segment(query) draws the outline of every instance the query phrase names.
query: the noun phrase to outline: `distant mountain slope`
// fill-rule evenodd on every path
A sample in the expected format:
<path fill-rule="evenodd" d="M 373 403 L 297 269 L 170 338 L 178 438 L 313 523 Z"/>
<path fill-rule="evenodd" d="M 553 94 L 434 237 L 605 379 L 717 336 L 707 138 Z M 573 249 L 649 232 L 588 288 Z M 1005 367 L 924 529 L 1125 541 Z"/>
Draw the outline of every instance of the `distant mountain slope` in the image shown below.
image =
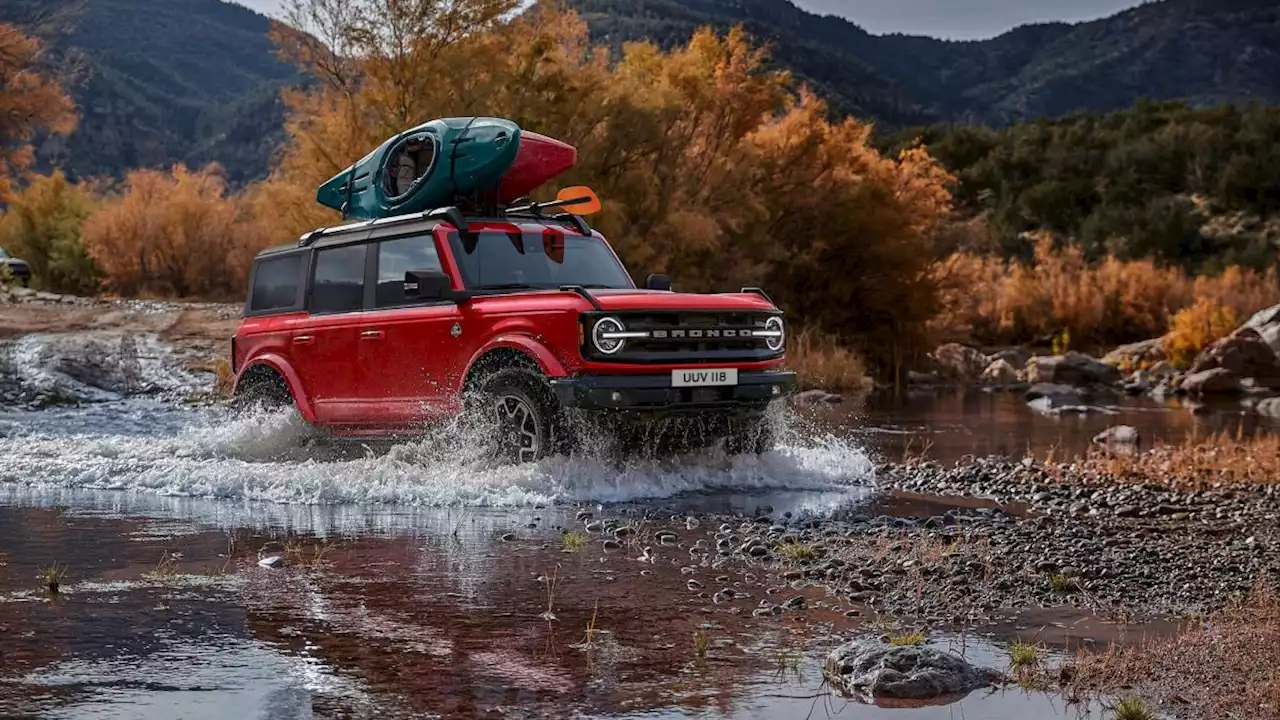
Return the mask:
<path fill-rule="evenodd" d="M 845 18 L 809 14 L 786 0 L 569 0 L 587 20 L 598 39 L 615 45 L 645 37 L 666 46 L 682 41 L 695 27 L 705 24 L 722 29 L 741 22 L 759 39 L 772 43 L 776 59 L 828 96 L 837 112 L 855 112 L 893 126 L 920 119 L 969 119 L 1001 124 L 1083 110 L 1106 111 L 1129 107 L 1140 97 L 1187 100 L 1195 105 L 1254 99 L 1267 103 L 1280 102 L 1280 4 L 1272 0 L 1165 0 L 1149 3 L 1102 20 L 1072 25 L 1059 23 L 1025 26 L 986 41 L 955 42 L 899 35 L 873 36 Z"/>
<path fill-rule="evenodd" d="M 223 164 L 234 183 L 264 175 L 272 147 L 282 135 L 283 110 L 278 99 L 278 87 L 297 78 L 295 70 L 277 59 L 268 36 L 268 19 L 240 6 L 213 0 L 8 0 L 0 5 L 0 20 L 23 23 L 51 11 L 62 11 L 63 32 L 52 40 L 66 61 L 77 54 L 81 75 L 71 89 L 81 111 L 80 129 L 68 139 L 49 141 L 40 150 L 43 164 L 58 164 L 74 176 L 119 175 L 129 168 L 215 161 Z"/>
<path fill-rule="evenodd" d="M 806 13 L 787 0 L 568 0 L 586 19 L 596 40 L 617 47 L 630 40 L 650 39 L 667 48 L 685 42 L 700 25 L 725 29 L 739 23 L 771 47 L 773 59 L 830 101 L 834 112 L 872 119 L 888 130 L 938 121 L 968 120 L 1000 125 L 1083 110 L 1106 111 L 1129 107 L 1141 96 L 1203 104 L 1254 99 L 1267 104 L 1280 103 L 1280 3 L 1275 0 L 1161 0 L 1097 21 L 1078 24 L 1053 23 L 1022 27 L 986 41 L 957 42 L 899 35 L 874 36 L 847 19 Z M 43 163 L 60 165 L 74 176 L 119 175 L 134 167 L 219 161 L 238 184 L 266 174 L 271 152 L 283 135 L 279 87 L 298 78 L 295 70 L 275 58 L 266 17 L 220 0 L 5 0 L 0 3 L 0 21 L 23 21 L 56 8 L 78 7 L 67 33 L 53 40 L 60 51 L 83 55 L 85 76 L 72 90 L 82 110 L 81 129 L 70 138 L 46 142 L 40 150 Z"/>

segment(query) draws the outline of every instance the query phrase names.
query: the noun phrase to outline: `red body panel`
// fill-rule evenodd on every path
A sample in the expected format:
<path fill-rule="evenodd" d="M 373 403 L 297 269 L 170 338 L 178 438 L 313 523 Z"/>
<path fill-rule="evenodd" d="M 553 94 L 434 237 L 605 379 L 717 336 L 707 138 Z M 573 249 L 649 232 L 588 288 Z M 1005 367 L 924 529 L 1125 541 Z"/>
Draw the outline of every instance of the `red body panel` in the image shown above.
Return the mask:
<path fill-rule="evenodd" d="M 254 365 L 266 365 L 284 377 L 303 417 L 335 434 L 362 436 L 393 433 L 456 414 L 461 408 L 461 392 L 469 369 L 485 354 L 498 349 L 518 350 L 534 360 L 549 379 L 580 375 L 655 375 L 677 369 L 705 367 L 705 363 L 648 363 L 644 365 L 587 360 L 581 353 L 579 315 L 596 309 L 584 297 L 572 291 L 546 290 L 479 296 L 461 304 L 448 303 L 328 315 L 310 315 L 304 312 L 248 317 L 241 323 L 234 345 L 237 382 Z M 604 311 L 651 310 L 776 311 L 774 304 L 754 293 L 692 294 L 635 289 L 590 291 Z M 462 288 L 461 276 L 444 237 L 452 228 L 443 225 L 435 230 L 441 262 L 455 289 Z M 472 231 L 541 232 L 544 226 L 497 222 L 472 222 Z M 781 357 L 765 361 L 725 363 L 742 371 L 777 369 L 784 362 Z"/>

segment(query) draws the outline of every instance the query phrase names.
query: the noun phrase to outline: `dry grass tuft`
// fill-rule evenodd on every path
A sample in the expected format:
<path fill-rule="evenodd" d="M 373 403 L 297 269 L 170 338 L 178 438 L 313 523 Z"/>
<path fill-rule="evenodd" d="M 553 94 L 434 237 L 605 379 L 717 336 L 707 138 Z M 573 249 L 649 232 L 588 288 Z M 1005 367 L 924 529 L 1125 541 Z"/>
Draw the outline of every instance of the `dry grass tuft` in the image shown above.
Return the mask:
<path fill-rule="evenodd" d="M 918 630 L 911 630 L 888 635 L 888 644 L 896 646 L 919 646 L 924 645 L 927 641 L 927 634 Z"/>
<path fill-rule="evenodd" d="M 1091 692 L 1113 694 L 1138 689 L 1143 697 L 1182 702 L 1188 716 L 1219 718 L 1280 718 L 1280 627 L 1280 599 L 1270 585 L 1260 584 L 1246 599 L 1189 625 L 1177 636 L 1097 653 L 1080 653 L 1074 664 L 1069 691 L 1076 696 Z"/>
<path fill-rule="evenodd" d="M 779 557 L 790 561 L 809 560 L 816 558 L 818 554 L 814 547 L 808 544 L 795 542 L 785 542 L 777 545 L 775 551 Z"/>
<path fill-rule="evenodd" d="M 1084 462 L 1104 472 L 1111 481 L 1157 485 L 1182 490 L 1199 490 L 1219 485 L 1280 483 L 1280 436 L 1262 435 L 1247 438 L 1223 433 L 1202 438 L 1190 437 L 1180 444 L 1163 443 L 1143 453 L 1127 455 L 1120 454 L 1108 455 L 1101 451 L 1091 454 Z"/>
<path fill-rule="evenodd" d="M 1280 284 L 1274 270 L 1263 273 L 1232 267 L 1215 276 L 1190 277 L 1176 269 L 1159 267 L 1151 260 L 1122 261 L 1111 257 L 1091 265 L 1077 248 L 1054 249 L 1051 237 L 1041 237 L 1033 261 L 1006 263 L 998 257 L 957 253 L 934 266 L 935 281 L 943 290 L 941 310 L 929 326 L 938 339 L 998 345 L 1025 343 L 1066 334 L 1079 346 L 1139 340 L 1164 335 L 1176 314 L 1202 301 L 1214 308 L 1223 308 L 1240 318 L 1280 302 Z"/>
<path fill-rule="evenodd" d="M 787 357 L 788 366 L 799 374 L 803 389 L 818 388 L 829 391 L 844 392 L 864 390 L 868 379 L 866 367 L 862 359 L 855 351 L 838 343 L 833 337 L 820 334 L 808 329 L 791 334 L 788 344 Z"/>

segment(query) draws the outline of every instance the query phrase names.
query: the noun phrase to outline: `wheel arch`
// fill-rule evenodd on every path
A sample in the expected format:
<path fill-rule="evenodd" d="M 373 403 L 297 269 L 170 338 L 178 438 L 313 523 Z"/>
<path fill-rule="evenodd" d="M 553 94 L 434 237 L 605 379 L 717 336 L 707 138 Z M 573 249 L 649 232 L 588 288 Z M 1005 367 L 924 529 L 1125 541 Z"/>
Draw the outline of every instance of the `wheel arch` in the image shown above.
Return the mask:
<path fill-rule="evenodd" d="M 501 368 L 515 366 L 524 366 L 549 378 L 566 376 L 567 372 L 561 362 L 547 347 L 531 337 L 520 335 L 499 336 L 479 350 L 472 358 L 462 381 L 462 391 L 473 386 L 475 382 L 489 373 Z"/>
<path fill-rule="evenodd" d="M 265 355 L 252 358 L 238 373 L 232 391 L 234 397 L 249 383 L 260 382 L 272 376 L 282 382 L 303 418 L 310 422 L 315 422 L 314 412 L 303 390 L 300 379 L 289 363 L 282 358 L 272 355 Z"/>

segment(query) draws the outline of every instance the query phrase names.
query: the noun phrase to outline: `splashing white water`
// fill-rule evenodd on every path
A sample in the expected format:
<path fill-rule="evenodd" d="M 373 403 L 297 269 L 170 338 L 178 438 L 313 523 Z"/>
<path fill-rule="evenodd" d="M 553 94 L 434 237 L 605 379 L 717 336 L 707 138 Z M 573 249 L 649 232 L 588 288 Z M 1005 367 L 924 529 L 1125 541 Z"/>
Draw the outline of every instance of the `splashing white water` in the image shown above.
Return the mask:
<path fill-rule="evenodd" d="M 316 504 L 397 504 L 419 506 L 524 506 L 577 501 L 614 502 L 665 498 L 688 492 L 829 489 L 867 483 L 873 475 L 872 463 L 858 447 L 833 437 L 789 443 L 760 456 L 731 456 L 716 448 L 678 457 L 617 459 L 586 456 L 557 457 L 521 466 L 493 466 L 467 453 L 478 445 L 449 427 L 380 452 L 367 449 L 353 457 L 307 441 L 310 431 L 292 412 L 260 413 L 235 416 L 218 411 L 204 413 L 186 412 L 177 430 L 161 416 L 180 411 L 157 403 L 147 406 L 121 403 L 118 411 L 133 423 L 131 432 L 117 431 L 110 415 L 99 405 L 92 423 L 72 422 L 80 411 L 63 411 L 65 423 L 38 412 L 0 424 L 0 481 L 41 490 L 84 489 L 139 491 L 174 496 Z M 156 414 L 156 432 L 138 431 L 136 424 L 145 407 Z"/>

